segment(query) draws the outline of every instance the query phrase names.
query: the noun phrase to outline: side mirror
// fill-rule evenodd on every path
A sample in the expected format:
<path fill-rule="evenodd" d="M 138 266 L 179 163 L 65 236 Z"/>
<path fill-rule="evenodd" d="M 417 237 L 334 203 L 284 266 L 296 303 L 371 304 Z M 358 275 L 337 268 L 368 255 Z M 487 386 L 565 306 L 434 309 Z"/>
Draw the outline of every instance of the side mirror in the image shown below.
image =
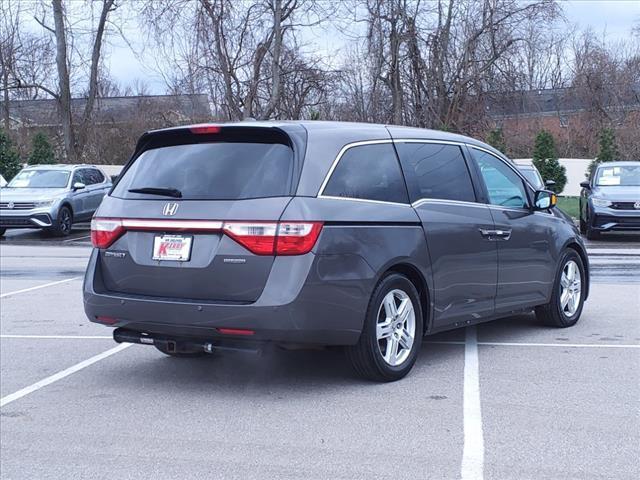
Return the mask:
<path fill-rule="evenodd" d="M 555 207 L 557 203 L 557 198 L 556 194 L 550 191 L 546 190 L 539 190 L 535 192 L 534 203 L 534 210 L 546 210 Z"/>
<path fill-rule="evenodd" d="M 588 180 L 584 180 L 586 181 L 582 181 L 580 184 L 581 187 L 586 189 L 590 189 L 590 184 Z"/>
<path fill-rule="evenodd" d="M 86 186 L 84 183 L 80 182 L 75 182 L 72 187 L 74 191 L 81 190 L 87 187 Z"/>
<path fill-rule="evenodd" d="M 552 187 L 556 185 L 556 182 L 552 180 L 546 180 L 545 182 L 545 186 L 548 187 Z"/>

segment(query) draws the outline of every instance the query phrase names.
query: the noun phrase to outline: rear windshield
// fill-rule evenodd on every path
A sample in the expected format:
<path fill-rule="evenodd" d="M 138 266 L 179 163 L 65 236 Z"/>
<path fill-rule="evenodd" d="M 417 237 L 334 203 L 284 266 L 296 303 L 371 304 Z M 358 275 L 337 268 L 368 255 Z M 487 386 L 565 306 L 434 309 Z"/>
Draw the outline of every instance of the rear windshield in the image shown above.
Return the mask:
<path fill-rule="evenodd" d="M 222 142 L 192 144 L 169 146 L 147 150 L 141 154 L 124 174 L 114 189 L 112 196 L 125 199 L 154 198 L 162 198 L 144 193 L 134 193 L 129 190 L 150 188 L 178 190 L 182 199 L 231 200 L 284 196 L 290 193 L 293 169 L 293 152 L 290 147 L 277 143 L 260 143 Z"/>

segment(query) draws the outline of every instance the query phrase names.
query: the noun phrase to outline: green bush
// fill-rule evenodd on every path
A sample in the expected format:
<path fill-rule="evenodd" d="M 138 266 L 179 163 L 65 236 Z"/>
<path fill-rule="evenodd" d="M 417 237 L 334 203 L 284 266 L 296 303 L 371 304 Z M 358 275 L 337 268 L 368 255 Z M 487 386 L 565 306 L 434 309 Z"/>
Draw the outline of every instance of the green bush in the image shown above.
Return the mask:
<path fill-rule="evenodd" d="M 48 139 L 42 132 L 37 132 L 32 139 L 32 146 L 28 161 L 29 164 L 52 164 L 56 163 L 54 151 Z"/>
<path fill-rule="evenodd" d="M 506 144 L 502 128 L 498 127 L 490 131 L 486 139 L 486 143 L 503 153 L 505 153 L 506 149 Z"/>
<path fill-rule="evenodd" d="M 10 181 L 21 169 L 21 165 L 19 156 L 9 136 L 0 128 L 0 174 L 4 177 L 6 181 Z"/>
<path fill-rule="evenodd" d="M 619 160 L 619 154 L 616 143 L 614 130 L 610 128 L 605 128 L 601 130 L 599 137 L 599 151 L 597 157 L 590 163 L 588 171 L 590 176 L 593 169 L 600 163 Z"/>
<path fill-rule="evenodd" d="M 533 163 L 539 171 L 544 181 L 552 180 L 556 183 L 551 189 L 556 193 L 561 193 L 567 181 L 566 173 L 566 169 L 559 163 L 553 136 L 548 132 L 541 130 L 536 137 L 533 155 Z"/>

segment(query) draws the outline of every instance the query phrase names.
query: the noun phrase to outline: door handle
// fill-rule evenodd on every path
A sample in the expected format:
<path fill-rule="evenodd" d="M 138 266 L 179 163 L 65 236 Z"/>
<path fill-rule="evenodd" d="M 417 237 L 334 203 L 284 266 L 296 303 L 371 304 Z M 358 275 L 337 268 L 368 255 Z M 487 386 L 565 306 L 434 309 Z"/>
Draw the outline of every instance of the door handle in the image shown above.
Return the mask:
<path fill-rule="evenodd" d="M 512 230 L 507 230 L 495 229 L 497 230 L 479 228 L 479 231 L 482 236 L 490 240 L 499 239 L 505 240 L 509 240 Z"/>
<path fill-rule="evenodd" d="M 511 236 L 512 230 L 495 230 L 495 236 L 501 239 L 505 240 L 509 240 L 510 236 Z"/>

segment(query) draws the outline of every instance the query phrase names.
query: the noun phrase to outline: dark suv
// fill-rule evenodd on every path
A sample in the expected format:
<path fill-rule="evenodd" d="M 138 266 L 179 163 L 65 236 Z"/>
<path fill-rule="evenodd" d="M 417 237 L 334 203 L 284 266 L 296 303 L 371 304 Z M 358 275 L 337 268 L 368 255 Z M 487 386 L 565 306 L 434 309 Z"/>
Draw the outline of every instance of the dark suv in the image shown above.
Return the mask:
<path fill-rule="evenodd" d="M 627 161 L 625 162 L 610 162 L 602 163 L 593 170 L 589 179 L 581 183 L 582 190 L 580 197 L 580 230 L 590 239 L 598 239 L 601 232 L 623 231 L 640 232 L 640 161 Z"/>
<path fill-rule="evenodd" d="M 436 131 L 379 125 L 324 122 L 255 122 L 223 125 L 199 125 L 154 131 L 144 134 L 110 194 L 103 201 L 92 222 L 93 249 L 84 284 L 84 304 L 89 320 L 114 327 L 115 341 L 149 344 L 172 356 L 192 356 L 228 349 L 259 349 L 267 343 L 286 346 L 323 345 L 343 346 L 358 373 L 372 379 L 388 382 L 405 376 L 416 360 L 423 336 L 534 309 L 544 323 L 563 328 L 577 323 L 589 288 L 588 260 L 577 228 L 554 209 L 555 197 L 550 191 L 533 191 L 516 167 L 496 150 L 471 138 Z"/>

